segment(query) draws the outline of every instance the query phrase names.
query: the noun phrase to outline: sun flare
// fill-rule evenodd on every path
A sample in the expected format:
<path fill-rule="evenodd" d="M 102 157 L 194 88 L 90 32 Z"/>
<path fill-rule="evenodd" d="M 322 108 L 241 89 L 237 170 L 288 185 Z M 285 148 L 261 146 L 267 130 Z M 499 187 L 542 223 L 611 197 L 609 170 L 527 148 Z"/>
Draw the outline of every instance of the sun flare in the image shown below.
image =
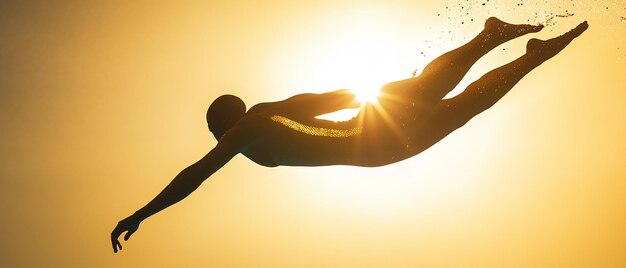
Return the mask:
<path fill-rule="evenodd" d="M 367 103 L 377 104 L 381 87 L 388 82 L 409 78 L 411 73 L 415 66 L 414 58 L 401 52 L 406 41 L 398 27 L 385 23 L 394 21 L 393 12 L 384 12 L 379 8 L 362 8 L 348 13 L 328 14 L 324 21 L 333 21 L 332 25 L 321 24 L 319 28 L 309 29 L 308 34 L 307 45 L 301 46 L 301 51 L 294 52 L 285 60 L 290 65 L 296 64 L 300 67 L 299 72 L 305 73 L 307 78 L 302 81 L 314 93 L 321 93 L 341 89 L 349 89 L 363 105 Z M 335 121 L 347 121 L 358 114 L 358 109 L 347 109 L 319 116 L 317 118 Z M 328 40 L 328 42 L 319 42 L 319 40 Z"/>
<path fill-rule="evenodd" d="M 380 95 L 380 91 L 379 89 L 371 88 L 361 88 L 359 89 L 350 89 L 350 91 L 356 95 L 356 100 L 357 100 L 363 104 L 368 103 L 377 104 L 378 100 L 378 98 Z"/>
<path fill-rule="evenodd" d="M 357 101 L 360 102 L 360 108 L 345 109 L 326 114 L 320 115 L 315 118 L 339 122 L 340 121 L 346 121 L 351 119 L 357 116 L 360 111 L 361 107 L 363 107 L 367 104 L 373 104 L 378 107 L 378 99 L 380 96 L 380 91 L 378 87 L 360 87 L 349 89 L 355 96 Z"/>

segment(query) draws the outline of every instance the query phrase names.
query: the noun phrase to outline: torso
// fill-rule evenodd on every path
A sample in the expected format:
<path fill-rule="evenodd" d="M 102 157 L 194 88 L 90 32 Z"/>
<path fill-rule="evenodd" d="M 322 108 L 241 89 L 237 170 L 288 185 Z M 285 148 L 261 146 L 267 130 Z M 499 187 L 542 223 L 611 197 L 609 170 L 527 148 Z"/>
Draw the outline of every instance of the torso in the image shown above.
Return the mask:
<path fill-rule="evenodd" d="M 339 122 L 317 119 L 303 115 L 296 110 L 297 108 L 278 101 L 278 103 L 265 103 L 253 106 L 237 124 L 236 128 L 247 133 L 249 141 L 241 153 L 259 165 L 271 167 L 280 165 L 291 166 L 316 166 L 335 165 L 380 166 L 390 164 L 410 157 L 422 151 L 412 144 L 411 135 L 407 133 L 409 126 L 404 122 L 389 123 L 381 113 L 377 112 L 370 106 L 365 107 L 358 116 L 349 121 Z M 403 125 L 405 126 L 393 129 L 392 125 Z"/>

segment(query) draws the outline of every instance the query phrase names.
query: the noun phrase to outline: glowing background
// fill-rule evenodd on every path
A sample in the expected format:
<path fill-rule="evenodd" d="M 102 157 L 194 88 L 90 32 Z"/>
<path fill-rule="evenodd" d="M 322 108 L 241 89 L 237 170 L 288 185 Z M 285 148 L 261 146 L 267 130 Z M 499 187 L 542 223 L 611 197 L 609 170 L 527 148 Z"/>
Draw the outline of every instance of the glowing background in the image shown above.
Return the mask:
<path fill-rule="evenodd" d="M 0 202 L 1 267 L 566 267 L 626 267 L 626 42 L 625 3 L 616 1 L 566 1 L 549 5 L 541 1 L 484 1 L 295 1 L 175 3 L 148 2 L 141 4 L 78 1 L 52 4 L 48 2 L 0 3 Z M 220 94 L 240 95 L 249 106 L 258 102 L 279 100 L 302 92 L 323 92 L 341 88 L 374 87 L 391 80 L 406 78 L 436 56 L 471 39 L 491 14 L 512 22 L 534 21 L 536 11 L 564 14 L 566 9 L 576 15 L 558 20 L 535 37 L 546 38 L 557 35 L 587 19 L 591 28 L 561 53 L 528 75 L 502 101 L 432 148 L 412 159 L 382 168 L 331 167 L 319 168 L 261 168 L 239 155 L 186 200 L 147 220 L 119 254 L 112 254 L 108 236 L 117 221 L 137 210 L 159 192 L 180 170 L 206 153 L 215 143 L 203 120 L 207 106 Z M 473 68 L 458 90 L 482 74 L 521 55 L 528 36 L 496 49 Z"/>

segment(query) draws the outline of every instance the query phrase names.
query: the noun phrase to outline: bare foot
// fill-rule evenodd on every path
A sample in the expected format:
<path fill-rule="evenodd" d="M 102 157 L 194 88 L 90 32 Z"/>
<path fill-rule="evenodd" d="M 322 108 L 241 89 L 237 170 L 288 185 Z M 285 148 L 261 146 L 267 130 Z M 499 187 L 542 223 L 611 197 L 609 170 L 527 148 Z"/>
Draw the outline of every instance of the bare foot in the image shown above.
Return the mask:
<path fill-rule="evenodd" d="M 500 20 L 495 17 L 489 17 L 485 23 L 485 31 L 490 37 L 492 36 L 501 41 L 507 41 L 529 33 L 537 32 L 543 29 L 544 25 L 515 24 L 511 24 L 504 22 Z"/>
<path fill-rule="evenodd" d="M 534 38 L 529 40 L 527 44 L 527 54 L 540 57 L 545 60 L 546 60 L 554 56 L 564 48 L 575 38 L 582 34 L 588 27 L 587 20 L 573 29 L 560 36 L 547 40 L 542 40 Z"/>

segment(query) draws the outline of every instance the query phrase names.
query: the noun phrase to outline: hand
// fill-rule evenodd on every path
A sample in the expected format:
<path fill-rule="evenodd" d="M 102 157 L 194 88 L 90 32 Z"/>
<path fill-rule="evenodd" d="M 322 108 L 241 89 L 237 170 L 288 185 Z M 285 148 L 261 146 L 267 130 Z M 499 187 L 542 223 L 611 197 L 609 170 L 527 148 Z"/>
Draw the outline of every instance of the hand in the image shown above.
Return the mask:
<path fill-rule="evenodd" d="M 115 254 L 118 250 L 122 250 L 122 246 L 118 239 L 123 232 L 127 231 L 124 237 L 124 240 L 127 241 L 133 233 L 137 231 L 138 228 L 141 221 L 139 218 L 133 215 L 121 221 L 117 225 L 111 234 L 111 240 L 114 252 Z"/>

